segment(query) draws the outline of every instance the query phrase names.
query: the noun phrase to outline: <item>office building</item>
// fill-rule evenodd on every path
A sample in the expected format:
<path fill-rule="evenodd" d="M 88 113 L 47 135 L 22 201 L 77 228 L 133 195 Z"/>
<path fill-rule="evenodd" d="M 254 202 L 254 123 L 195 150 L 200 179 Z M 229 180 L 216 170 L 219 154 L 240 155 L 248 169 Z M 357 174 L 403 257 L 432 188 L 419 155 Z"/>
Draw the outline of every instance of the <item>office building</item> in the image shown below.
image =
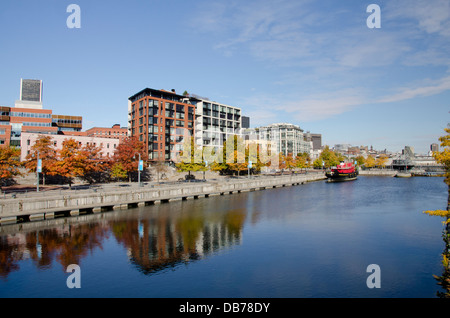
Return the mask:
<path fill-rule="evenodd" d="M 81 131 L 82 125 L 82 117 L 78 116 L 73 116 L 53 115 L 52 110 L 43 108 L 42 99 L 42 81 L 38 80 L 27 80 L 21 79 L 20 100 L 17 100 L 14 107 L 0 106 L 0 144 L 21 147 L 21 134 L 24 132 L 48 134 L 57 134 L 63 131 Z"/>

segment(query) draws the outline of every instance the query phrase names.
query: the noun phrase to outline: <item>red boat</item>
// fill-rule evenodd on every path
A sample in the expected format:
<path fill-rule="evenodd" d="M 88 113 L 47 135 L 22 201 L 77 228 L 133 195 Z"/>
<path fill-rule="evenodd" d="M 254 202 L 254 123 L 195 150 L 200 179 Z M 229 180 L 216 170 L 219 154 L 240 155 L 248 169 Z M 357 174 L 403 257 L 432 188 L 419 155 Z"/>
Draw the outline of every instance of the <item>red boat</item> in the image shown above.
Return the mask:
<path fill-rule="evenodd" d="M 330 182 L 349 181 L 358 179 L 357 178 L 358 172 L 353 162 L 341 162 L 340 164 L 335 167 L 331 168 L 331 171 L 326 171 L 326 177 L 329 179 L 326 181 Z"/>

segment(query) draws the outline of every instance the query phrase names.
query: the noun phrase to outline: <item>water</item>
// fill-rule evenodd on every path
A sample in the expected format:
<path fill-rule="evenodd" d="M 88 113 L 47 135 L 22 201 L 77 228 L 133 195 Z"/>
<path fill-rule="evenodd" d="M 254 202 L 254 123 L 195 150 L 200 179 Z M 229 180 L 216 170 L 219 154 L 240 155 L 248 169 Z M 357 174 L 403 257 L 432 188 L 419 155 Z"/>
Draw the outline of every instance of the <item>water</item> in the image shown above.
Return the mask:
<path fill-rule="evenodd" d="M 440 289 L 432 275 L 441 275 L 441 255 L 443 248 L 441 218 L 425 215 L 421 211 L 433 209 L 445 209 L 447 201 L 447 189 L 442 178 L 409 178 L 367 177 L 360 176 L 357 181 L 344 183 L 315 182 L 298 186 L 168 203 L 100 214 L 41 222 L 28 223 L 19 230 L 19 225 L 2 226 L 0 240 L 0 297 L 244 297 L 248 298 L 371 297 L 419 297 L 433 298 Z M 69 264 L 79 264 L 81 271 L 81 289 L 69 289 L 65 282 L 70 274 L 65 271 Z M 366 280 L 370 274 L 366 270 L 369 264 L 379 264 L 381 288 L 367 288 Z"/>

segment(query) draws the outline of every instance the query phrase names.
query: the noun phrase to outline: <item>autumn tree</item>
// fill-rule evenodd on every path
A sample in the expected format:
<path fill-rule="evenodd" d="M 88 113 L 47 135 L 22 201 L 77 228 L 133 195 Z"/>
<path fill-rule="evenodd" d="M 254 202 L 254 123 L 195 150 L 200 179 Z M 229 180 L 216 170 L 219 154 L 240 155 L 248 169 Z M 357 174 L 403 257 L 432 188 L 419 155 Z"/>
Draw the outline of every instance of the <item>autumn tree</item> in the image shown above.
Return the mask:
<path fill-rule="evenodd" d="M 375 161 L 375 165 L 378 167 L 383 168 L 385 167 L 388 160 L 388 156 L 384 154 L 380 154 L 382 155 L 379 155 L 377 159 Z"/>
<path fill-rule="evenodd" d="M 145 152 L 144 143 L 139 141 L 136 137 L 127 137 L 121 142 L 119 144 L 116 149 L 112 158 L 112 165 L 120 163 L 121 167 L 127 174 L 130 183 L 132 173 L 138 170 L 139 160 L 139 153 L 141 158 L 144 163 L 148 160 L 148 156 Z"/>
<path fill-rule="evenodd" d="M 19 168 L 21 165 L 19 158 L 20 158 L 20 149 L 13 147 L 4 146 L 0 146 L 0 184 L 2 185 L 6 184 L 7 180 L 15 176 L 21 175 Z"/>
<path fill-rule="evenodd" d="M 152 166 L 154 169 L 156 173 L 157 177 L 157 181 L 159 184 L 160 174 L 163 173 L 164 173 L 168 171 L 168 167 L 163 161 L 159 160 L 157 160 Z"/>
<path fill-rule="evenodd" d="M 63 177 L 67 179 L 69 184 L 70 189 L 73 182 L 73 178 L 83 176 L 85 170 L 86 160 L 85 154 L 81 152 L 80 146 L 78 142 L 72 138 L 63 140 L 61 149 L 57 151 L 58 159 L 50 168 L 49 175 L 58 175 Z"/>
<path fill-rule="evenodd" d="M 110 177 L 114 179 L 123 179 L 127 178 L 127 173 L 123 167 L 122 166 L 120 162 L 115 162 L 117 163 L 113 163 L 111 169 Z"/>
<path fill-rule="evenodd" d="M 286 169 L 288 169 L 292 174 L 292 169 L 296 167 L 296 160 L 293 156 L 292 153 L 290 153 L 286 156 L 284 156 L 285 165 Z"/>
<path fill-rule="evenodd" d="M 109 164 L 109 158 L 104 157 L 102 153 L 102 149 L 100 146 L 96 146 L 92 143 L 88 143 L 88 144 L 79 150 L 80 154 L 84 160 L 82 178 L 91 184 L 95 182 L 99 182 L 105 179 Z"/>
<path fill-rule="evenodd" d="M 441 276 L 434 275 L 435 278 L 444 290 L 444 292 L 437 292 L 438 296 L 442 298 L 450 298 L 450 128 L 446 128 L 445 131 L 447 134 L 439 138 L 441 142 L 442 151 L 433 152 L 433 155 L 437 163 L 443 164 L 446 172 L 444 181 L 448 186 L 448 190 L 447 210 L 433 210 L 424 211 L 424 213 L 435 216 L 439 216 L 445 219 L 444 223 L 445 227 L 443 231 L 443 239 L 445 243 L 445 247 L 442 256 L 443 272 Z"/>
<path fill-rule="evenodd" d="M 25 166 L 29 172 L 36 172 L 37 162 L 38 156 L 41 161 L 41 171 L 43 178 L 43 185 L 45 185 L 45 178 L 49 173 L 52 169 L 52 167 L 55 163 L 57 159 L 56 154 L 56 150 L 53 144 L 52 136 L 39 135 L 34 144 L 30 149 L 30 153 L 26 155 L 26 159 Z"/>
<path fill-rule="evenodd" d="M 360 155 L 356 157 L 355 160 L 358 166 L 361 166 L 365 164 L 365 160 L 364 156 Z"/>
<path fill-rule="evenodd" d="M 374 157 L 370 155 L 366 158 L 364 165 L 367 168 L 371 168 L 375 167 L 376 163 L 376 161 Z"/>

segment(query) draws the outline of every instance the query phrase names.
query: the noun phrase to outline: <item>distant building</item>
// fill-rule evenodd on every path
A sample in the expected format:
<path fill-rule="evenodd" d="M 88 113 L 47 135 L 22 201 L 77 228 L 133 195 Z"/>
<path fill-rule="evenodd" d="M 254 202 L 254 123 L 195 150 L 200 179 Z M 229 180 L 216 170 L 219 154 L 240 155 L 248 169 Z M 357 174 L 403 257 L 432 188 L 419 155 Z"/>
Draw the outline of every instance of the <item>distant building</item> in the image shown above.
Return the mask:
<path fill-rule="evenodd" d="M 42 98 L 42 80 L 31 80 L 21 79 L 20 88 L 20 100 L 15 101 L 15 107 L 0 106 L 0 144 L 21 147 L 21 134 L 24 132 L 48 134 L 57 134 L 66 131 L 81 131 L 82 127 L 82 116 L 76 116 L 53 115 L 51 110 L 47 109 L 43 109 Z"/>
<path fill-rule="evenodd" d="M 250 128 L 250 117 L 244 116 L 242 116 L 242 127 L 243 129 L 248 128 Z"/>
<path fill-rule="evenodd" d="M 255 134 L 257 140 L 263 142 L 272 142 L 274 149 L 277 153 L 281 153 L 286 156 L 291 154 L 295 157 L 299 153 L 303 153 L 305 152 L 309 154 L 311 151 L 311 143 L 305 140 L 305 135 L 303 129 L 296 125 L 287 123 L 280 123 L 276 124 L 272 124 L 267 126 L 246 130 L 245 135 Z M 249 138 L 243 137 L 247 140 Z"/>
<path fill-rule="evenodd" d="M 312 132 L 311 136 L 312 142 L 312 146 L 313 150 L 318 150 L 322 148 L 322 135 L 320 134 L 313 134 Z"/>
<path fill-rule="evenodd" d="M 433 143 L 432 145 L 431 143 L 430 150 L 433 152 L 438 152 L 439 150 L 439 145 L 437 143 Z"/>
<path fill-rule="evenodd" d="M 35 102 L 42 103 L 42 80 L 22 79 L 21 78 L 20 91 L 20 101 L 22 101 Z"/>
<path fill-rule="evenodd" d="M 127 131 L 128 131 L 127 127 L 122 127 L 118 124 L 114 124 L 111 128 L 101 127 L 94 127 L 87 130 L 86 131 L 86 135 L 92 137 L 111 138 L 115 139 L 117 138 L 121 141 L 127 137 Z"/>

